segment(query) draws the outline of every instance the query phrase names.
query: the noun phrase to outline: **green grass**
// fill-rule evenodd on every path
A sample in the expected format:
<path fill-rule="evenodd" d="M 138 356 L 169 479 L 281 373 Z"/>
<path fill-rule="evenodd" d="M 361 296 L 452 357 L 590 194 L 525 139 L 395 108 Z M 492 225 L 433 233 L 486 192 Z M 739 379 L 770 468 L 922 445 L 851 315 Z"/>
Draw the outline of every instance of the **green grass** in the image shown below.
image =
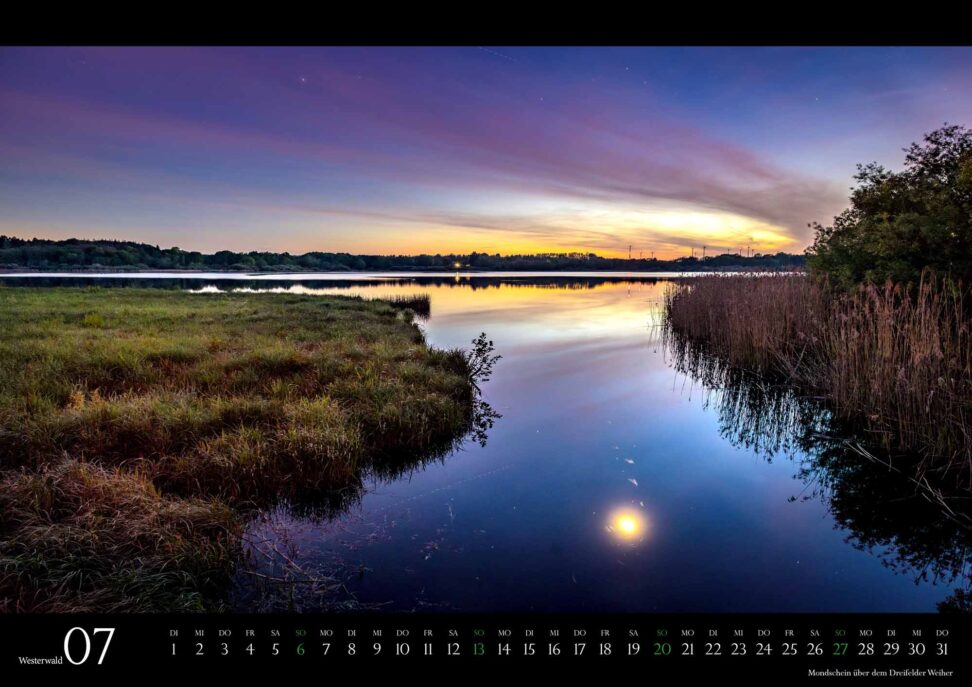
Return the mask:
<path fill-rule="evenodd" d="M 282 294 L 199 294 L 151 289 L 1 288 L 0 293 L 0 499 L 0 607 L 9 610 L 187 609 L 213 607 L 218 581 L 228 576 L 237 555 L 240 514 L 254 505 L 304 492 L 332 490 L 354 482 L 370 464 L 413 459 L 448 446 L 469 429 L 475 394 L 469 359 L 461 350 L 443 351 L 429 348 L 408 313 L 381 301 Z"/>

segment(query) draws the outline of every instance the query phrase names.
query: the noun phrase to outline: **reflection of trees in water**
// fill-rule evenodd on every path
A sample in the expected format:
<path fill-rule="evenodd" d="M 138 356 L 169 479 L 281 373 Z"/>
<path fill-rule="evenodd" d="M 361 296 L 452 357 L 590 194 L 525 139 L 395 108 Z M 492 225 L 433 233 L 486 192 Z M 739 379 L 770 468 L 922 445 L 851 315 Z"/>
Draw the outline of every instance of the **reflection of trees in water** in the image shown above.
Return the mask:
<path fill-rule="evenodd" d="M 747 371 L 728 367 L 707 353 L 704 346 L 665 331 L 665 345 L 676 370 L 701 383 L 706 395 L 706 403 L 717 409 L 722 435 L 735 445 L 748 448 L 769 460 L 779 453 L 798 462 L 797 476 L 805 485 L 800 499 L 821 498 L 839 526 L 847 531 L 850 545 L 879 557 L 883 564 L 898 574 L 912 575 L 917 583 L 923 581 L 956 586 L 951 595 L 937 605 L 942 612 L 972 612 L 972 493 L 945 489 L 917 471 L 918 458 L 905 455 L 890 455 L 879 449 L 858 428 L 834 419 L 821 400 L 799 396 L 789 387 L 763 379 Z"/>
<path fill-rule="evenodd" d="M 629 286 L 652 285 L 661 280 L 654 278 L 630 278 L 572 277 L 512 277 L 464 277 L 457 281 L 453 279 L 438 285 L 457 287 L 464 287 L 473 290 L 498 288 L 502 287 L 511 288 L 549 290 L 553 289 L 570 290 L 590 290 L 606 285 L 620 285 Z M 422 279 L 423 284 L 428 283 Z"/>

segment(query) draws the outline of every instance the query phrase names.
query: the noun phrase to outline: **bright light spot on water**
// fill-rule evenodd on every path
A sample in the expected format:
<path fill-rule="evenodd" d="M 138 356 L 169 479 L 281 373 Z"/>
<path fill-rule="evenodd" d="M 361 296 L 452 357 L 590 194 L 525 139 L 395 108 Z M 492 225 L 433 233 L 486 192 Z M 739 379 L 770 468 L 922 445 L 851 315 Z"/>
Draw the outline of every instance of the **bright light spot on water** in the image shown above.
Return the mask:
<path fill-rule="evenodd" d="M 627 542 L 635 542 L 639 541 L 644 537 L 647 527 L 644 516 L 636 510 L 627 508 L 613 512 L 610 517 L 607 531 L 619 540 Z"/>

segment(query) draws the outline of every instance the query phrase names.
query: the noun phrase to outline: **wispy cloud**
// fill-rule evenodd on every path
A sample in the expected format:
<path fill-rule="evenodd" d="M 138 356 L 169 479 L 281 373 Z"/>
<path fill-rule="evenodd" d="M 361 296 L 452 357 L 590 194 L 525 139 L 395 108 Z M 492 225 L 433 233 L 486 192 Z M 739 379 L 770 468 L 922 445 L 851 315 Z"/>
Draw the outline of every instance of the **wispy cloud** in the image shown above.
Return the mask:
<path fill-rule="evenodd" d="M 846 176 L 815 175 L 753 143 L 761 120 L 732 122 L 749 133 L 735 140 L 690 102 L 652 73 L 641 80 L 600 79 L 598 69 L 610 74 L 611 60 L 592 65 L 587 53 L 562 52 L 562 65 L 511 49 L 466 50 L 209 50 L 137 49 L 4 51 L 0 76 L 0 193 L 37 226 L 50 222 L 38 199 L 56 183 L 95 196 L 115 194 L 117 207 L 151 225 L 140 199 L 169 200 L 173 206 L 209 203 L 213 213 L 271 212 L 305 228 L 309 217 L 344 218 L 356 228 L 369 225 L 406 231 L 460 228 L 492 240 L 505 234 L 522 242 L 612 251 L 635 237 L 674 249 L 703 242 L 731 247 L 748 238 L 772 246 L 802 247 L 809 240 L 807 222 L 825 221 L 846 204 Z M 913 114 L 922 101 L 892 75 L 884 74 L 872 91 L 855 81 L 867 102 L 893 101 Z M 762 69 L 742 83 L 752 92 L 760 79 L 781 79 L 779 70 Z M 717 90 L 718 84 L 701 75 L 685 88 Z M 815 137 L 812 121 L 793 133 L 809 144 Z M 339 248 L 342 236 L 332 220 L 326 239 Z M 644 53 L 630 50 L 610 59 L 637 61 Z M 782 111 L 794 95 L 789 89 L 777 97 Z M 662 213 L 676 213 L 681 220 L 659 222 Z M 85 224 L 98 221 L 89 210 Z"/>

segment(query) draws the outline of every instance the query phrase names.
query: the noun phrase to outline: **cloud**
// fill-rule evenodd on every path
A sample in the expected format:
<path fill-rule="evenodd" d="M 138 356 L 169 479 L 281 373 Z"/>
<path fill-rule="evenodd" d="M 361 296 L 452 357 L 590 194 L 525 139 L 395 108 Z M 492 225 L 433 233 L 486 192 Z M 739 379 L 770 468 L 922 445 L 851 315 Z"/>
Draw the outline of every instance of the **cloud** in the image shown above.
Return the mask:
<path fill-rule="evenodd" d="M 609 249 L 624 237 L 612 223 L 584 226 L 584 216 L 545 218 L 488 204 L 496 194 L 541 199 L 549 205 L 613 207 L 624 217 L 641 210 L 647 214 L 673 208 L 744 217 L 792 236 L 796 245 L 808 241 L 807 222 L 828 219 L 846 203 L 846 190 L 829 181 L 782 169 L 748 150 L 671 119 L 660 105 L 647 106 L 626 92 L 610 93 L 579 83 L 545 89 L 535 75 L 516 72 L 498 81 L 492 73 L 415 67 L 406 60 L 387 60 L 358 71 L 347 63 L 322 60 L 306 70 L 309 87 L 300 89 L 277 74 L 280 64 L 245 55 L 220 57 L 204 77 L 232 79 L 245 72 L 246 87 L 255 90 L 246 112 L 208 111 L 205 101 L 179 112 L 140 102 L 109 102 L 103 98 L 9 89 L 1 91 L 0 136 L 20 147 L 20 164 L 35 150 L 37 158 L 19 168 L 36 175 L 50 170 L 84 179 L 86 167 L 94 173 L 86 182 L 102 184 L 113 174 L 127 183 L 164 181 L 155 193 L 211 195 L 213 203 L 254 201 L 268 205 L 380 220 L 511 232 L 556 244 L 577 240 L 592 247 Z M 384 188 L 389 199 L 377 210 L 353 184 L 367 182 Z M 164 72 L 168 63 L 157 53 L 136 53 L 129 65 L 113 68 L 136 71 L 141 58 Z M 450 190 L 461 190 L 470 207 L 462 211 L 435 205 Z M 654 231 L 647 221 L 644 232 L 677 245 L 687 235 L 671 229 Z M 339 177 L 358 180 L 337 191 Z M 407 191 L 419 188 L 417 196 L 402 199 Z M 9 170 L 19 162 L 2 163 Z"/>

